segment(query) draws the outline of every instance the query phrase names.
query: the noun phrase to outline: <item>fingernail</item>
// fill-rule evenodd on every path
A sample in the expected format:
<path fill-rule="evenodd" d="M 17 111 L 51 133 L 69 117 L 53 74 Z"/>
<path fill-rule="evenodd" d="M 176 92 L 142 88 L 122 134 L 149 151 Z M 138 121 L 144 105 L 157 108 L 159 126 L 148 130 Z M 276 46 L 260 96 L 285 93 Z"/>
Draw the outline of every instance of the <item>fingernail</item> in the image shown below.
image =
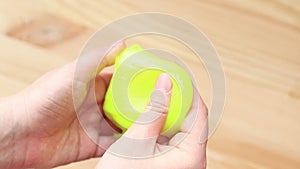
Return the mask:
<path fill-rule="evenodd" d="M 113 44 L 112 47 L 116 47 L 123 46 L 124 45 L 124 41 L 123 40 L 119 40 Z"/>
<path fill-rule="evenodd" d="M 172 82 L 171 78 L 168 74 L 164 73 L 163 73 L 158 77 L 154 90 L 159 90 L 163 92 L 168 95 L 171 93 L 172 87 Z"/>

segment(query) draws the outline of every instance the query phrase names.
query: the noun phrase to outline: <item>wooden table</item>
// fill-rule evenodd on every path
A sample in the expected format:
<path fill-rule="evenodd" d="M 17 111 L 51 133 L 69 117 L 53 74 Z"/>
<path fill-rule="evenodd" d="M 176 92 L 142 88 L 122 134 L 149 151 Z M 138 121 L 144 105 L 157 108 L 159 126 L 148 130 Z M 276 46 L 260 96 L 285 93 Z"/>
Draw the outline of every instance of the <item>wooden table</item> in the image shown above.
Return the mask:
<path fill-rule="evenodd" d="M 219 54 L 225 70 L 227 95 L 226 106 L 222 120 L 217 130 L 209 140 L 208 149 L 208 168 L 237 169 L 268 168 L 277 169 L 295 169 L 300 168 L 300 29 L 300 1 L 294 0 L 278 0 L 262 1 L 258 0 L 240 1 L 233 0 L 219 1 L 201 1 L 191 0 L 181 1 L 177 0 L 169 1 L 142 1 L 134 0 L 116 1 L 106 0 L 99 2 L 95 0 L 85 1 L 68 1 L 54 0 L 50 1 L 16 0 L 0 0 L 0 96 L 6 96 L 17 92 L 27 86 L 44 73 L 54 68 L 62 65 L 76 58 L 88 38 L 99 28 L 117 18 L 140 12 L 162 12 L 181 17 L 195 25 L 207 35 L 215 46 Z M 207 104 L 210 105 L 212 91 L 210 81 L 202 64 L 194 62 L 193 54 L 180 43 L 164 37 L 154 36 L 143 36 L 130 39 L 127 43 L 139 43 L 143 46 L 162 48 L 170 51 L 184 59 L 191 69 L 197 68 L 201 69 L 197 78 L 200 90 Z M 93 168 L 99 159 L 95 159 L 60 167 L 60 169 L 77 168 Z"/>

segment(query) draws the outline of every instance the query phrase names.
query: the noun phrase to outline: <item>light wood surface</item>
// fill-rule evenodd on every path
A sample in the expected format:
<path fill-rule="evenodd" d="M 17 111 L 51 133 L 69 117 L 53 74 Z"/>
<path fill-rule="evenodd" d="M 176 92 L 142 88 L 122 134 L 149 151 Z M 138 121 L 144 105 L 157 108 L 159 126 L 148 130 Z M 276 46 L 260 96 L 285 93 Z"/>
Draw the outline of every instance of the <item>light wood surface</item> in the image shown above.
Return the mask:
<path fill-rule="evenodd" d="M 114 1 L 109 0 L 99 1 L 95 0 L 85 1 L 68 1 L 54 0 L 50 1 L 16 0 L 0 0 L 0 96 L 6 96 L 17 92 L 27 86 L 44 73 L 56 67 L 61 66 L 77 57 L 86 40 L 99 28 L 117 18 L 140 12 L 162 12 L 181 17 L 195 25 L 207 35 L 215 46 L 219 54 L 225 69 L 227 95 L 226 106 L 222 120 L 217 130 L 209 140 L 208 149 L 208 168 L 237 169 L 268 168 L 277 169 L 300 169 L 300 25 L 300 0 L 273 0 L 265 1 L 257 0 L 239 1 L 235 0 L 213 1 L 181 1 L 177 0 L 169 1 L 140 1 L 136 0 Z M 197 77 L 201 93 L 209 107 L 212 93 L 208 76 L 201 63 L 194 62 L 191 52 L 178 42 L 166 38 L 154 36 L 143 36 L 128 40 L 128 44 L 137 42 L 144 46 L 161 48 L 171 51 L 182 58 L 192 70 L 197 67 L 201 69 Z M 99 159 L 94 159 L 61 167 L 59 169 L 82 168 L 93 168 Z"/>

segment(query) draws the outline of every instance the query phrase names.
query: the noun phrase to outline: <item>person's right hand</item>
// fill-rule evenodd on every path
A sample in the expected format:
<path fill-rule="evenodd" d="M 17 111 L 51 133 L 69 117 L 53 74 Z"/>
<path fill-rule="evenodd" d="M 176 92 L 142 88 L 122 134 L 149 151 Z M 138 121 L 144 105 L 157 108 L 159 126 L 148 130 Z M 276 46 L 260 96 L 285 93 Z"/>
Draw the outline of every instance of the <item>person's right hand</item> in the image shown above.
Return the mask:
<path fill-rule="evenodd" d="M 126 168 L 135 169 L 151 169 L 155 168 L 174 169 L 202 169 L 206 168 L 206 153 L 207 131 L 208 127 L 207 120 L 207 109 L 200 96 L 197 92 L 194 92 L 193 104 L 188 115 L 179 132 L 170 139 L 165 140 L 162 144 L 160 133 L 164 125 L 168 105 L 169 105 L 172 87 L 172 82 L 170 78 L 167 74 L 161 74 L 158 79 L 151 97 L 149 105 L 144 113 L 139 117 L 138 122 L 150 117 L 157 116 L 151 123 L 143 124 L 136 122 L 126 131 L 122 137 L 113 144 L 103 156 L 98 164 L 97 169 L 111 169 L 109 168 L 120 169 Z M 168 152 L 164 150 L 169 149 Z"/>

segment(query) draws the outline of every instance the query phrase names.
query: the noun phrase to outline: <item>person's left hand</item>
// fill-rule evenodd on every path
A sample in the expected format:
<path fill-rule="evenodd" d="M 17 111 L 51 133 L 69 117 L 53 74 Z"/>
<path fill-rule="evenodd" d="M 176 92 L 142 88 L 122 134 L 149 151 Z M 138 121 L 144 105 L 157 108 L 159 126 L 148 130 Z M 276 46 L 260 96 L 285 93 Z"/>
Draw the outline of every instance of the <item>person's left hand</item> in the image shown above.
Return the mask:
<path fill-rule="evenodd" d="M 169 169 L 206 169 L 206 148 L 208 132 L 208 110 L 196 88 L 194 88 L 194 93 L 192 105 L 179 131 L 175 135 L 170 138 L 162 135 L 161 134 L 167 115 L 172 93 L 172 82 L 170 76 L 166 74 L 161 74 L 158 78 L 146 109 L 121 137 L 109 147 L 102 157 L 96 168 L 99 169 L 121 169 L 125 168 L 136 169 L 154 169 L 158 168 Z"/>
<path fill-rule="evenodd" d="M 93 119 L 99 111 L 95 111 L 97 108 L 102 109 L 102 105 L 108 84 L 110 82 L 111 74 L 107 74 L 101 73 L 94 78 L 91 75 L 96 72 L 84 72 L 84 76 L 88 79 L 87 83 L 80 81 L 73 81 L 76 62 L 75 61 L 46 74 L 29 87 L 22 92 L 13 97 L 13 110 L 12 117 L 17 134 L 10 142 L 15 142 L 13 146 L 14 152 L 15 150 L 13 159 L 5 159 L 8 161 L 12 160 L 15 164 L 9 164 L 5 167 L 12 168 L 23 168 L 34 167 L 43 168 L 52 167 L 102 155 L 105 151 L 104 147 L 100 147 L 92 141 L 81 126 L 76 114 L 73 101 L 73 84 L 82 85 L 84 90 L 82 103 L 89 105 L 89 97 L 94 97 L 96 94 L 97 105 L 91 105 L 90 109 L 85 109 L 82 117 L 94 132 L 94 135 L 97 139 L 98 143 L 107 147 L 116 140 L 112 136 L 113 131 L 105 119 L 101 119 L 101 128 L 107 127 L 107 131 L 97 131 L 99 121 Z M 99 66 L 98 73 L 105 67 L 114 64 L 114 57 L 124 49 L 125 45 L 122 41 L 115 45 L 105 57 L 104 62 Z M 96 91 L 89 91 L 93 84 Z"/>

